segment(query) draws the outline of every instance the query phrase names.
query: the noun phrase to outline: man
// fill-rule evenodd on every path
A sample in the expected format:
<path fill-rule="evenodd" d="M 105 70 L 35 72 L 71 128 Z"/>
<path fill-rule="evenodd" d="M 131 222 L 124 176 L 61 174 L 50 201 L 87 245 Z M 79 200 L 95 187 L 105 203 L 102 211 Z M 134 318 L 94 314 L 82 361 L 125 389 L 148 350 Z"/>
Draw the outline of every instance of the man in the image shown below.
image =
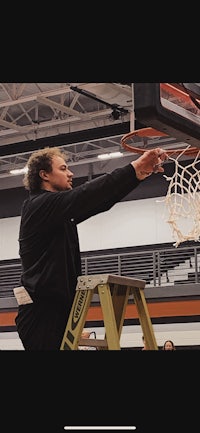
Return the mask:
<path fill-rule="evenodd" d="M 29 190 L 29 198 L 23 202 L 19 235 L 19 251 L 22 265 L 21 286 L 22 293 L 17 298 L 19 306 L 16 321 L 17 330 L 25 350 L 59 350 L 62 340 L 75 293 L 77 278 L 81 273 L 81 261 L 77 228 L 77 224 L 92 216 L 109 209 L 134 189 L 144 179 L 153 173 L 163 172 L 162 162 L 168 157 L 160 148 L 147 151 L 137 159 L 124 167 L 115 170 L 109 174 L 105 174 L 73 189 L 72 184 L 73 172 L 68 168 L 66 155 L 58 148 L 46 148 L 32 153 L 28 162 L 28 171 L 24 179 L 25 188 Z"/>

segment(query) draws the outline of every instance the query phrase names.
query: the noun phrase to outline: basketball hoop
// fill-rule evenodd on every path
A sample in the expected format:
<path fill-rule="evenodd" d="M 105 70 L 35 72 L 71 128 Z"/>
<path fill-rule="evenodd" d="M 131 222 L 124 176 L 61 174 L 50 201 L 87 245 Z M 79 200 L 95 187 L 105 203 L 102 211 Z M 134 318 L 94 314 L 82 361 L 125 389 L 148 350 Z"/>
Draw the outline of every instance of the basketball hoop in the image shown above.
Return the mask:
<path fill-rule="evenodd" d="M 167 134 L 150 127 L 145 127 L 147 128 L 144 128 L 132 131 L 124 135 L 121 140 L 121 144 L 124 148 L 124 149 L 137 154 L 142 154 L 149 149 L 145 148 L 139 147 L 136 147 L 132 144 L 127 142 L 129 141 L 135 137 L 140 137 L 148 139 L 150 139 L 158 137 L 165 137 L 170 136 Z M 169 155 L 167 156 L 176 155 L 180 155 L 183 151 L 184 150 L 184 154 L 193 156 L 198 154 L 196 153 L 200 152 L 198 147 L 189 147 L 189 145 L 187 149 L 182 148 L 178 149 L 165 149 L 165 152 Z"/>
<path fill-rule="evenodd" d="M 169 184 L 166 196 L 164 200 L 168 214 L 167 222 L 170 226 L 172 230 L 172 235 L 175 241 L 174 246 L 178 247 L 180 243 L 190 240 L 200 241 L 200 158 L 200 148 L 196 147 L 191 147 L 190 145 L 185 148 L 179 149 L 164 149 L 169 158 L 175 165 L 174 174 L 170 177 L 163 175 L 169 183 Z M 153 128 L 145 128 L 133 131 L 123 136 L 121 140 L 121 145 L 127 150 L 134 153 L 142 154 L 149 149 L 146 148 L 139 148 L 127 143 L 131 139 L 136 136 L 149 138 L 156 137 L 166 136 L 168 135 Z M 190 155 L 195 157 L 194 161 L 185 166 L 182 165 L 179 159 L 184 155 Z M 177 155 L 177 158 L 173 158 L 172 155 Z"/>

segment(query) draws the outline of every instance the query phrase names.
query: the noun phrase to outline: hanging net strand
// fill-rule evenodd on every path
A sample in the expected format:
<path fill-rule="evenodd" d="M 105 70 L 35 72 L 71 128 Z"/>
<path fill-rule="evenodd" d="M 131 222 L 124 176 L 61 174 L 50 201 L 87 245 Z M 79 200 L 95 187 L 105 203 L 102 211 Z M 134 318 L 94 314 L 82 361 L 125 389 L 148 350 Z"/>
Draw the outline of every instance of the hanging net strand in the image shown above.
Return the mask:
<path fill-rule="evenodd" d="M 173 161 L 175 165 L 174 174 L 170 177 L 163 175 L 169 183 L 167 193 L 164 200 L 168 216 L 167 222 L 171 227 L 172 231 L 172 235 L 175 241 L 174 246 L 178 247 L 180 243 L 190 240 L 200 241 L 200 166 L 200 161 L 199 157 L 200 153 L 200 148 L 193 162 L 184 167 L 178 159 L 184 154 L 184 150 L 175 159 L 171 156 L 169 156 L 169 160 Z"/>

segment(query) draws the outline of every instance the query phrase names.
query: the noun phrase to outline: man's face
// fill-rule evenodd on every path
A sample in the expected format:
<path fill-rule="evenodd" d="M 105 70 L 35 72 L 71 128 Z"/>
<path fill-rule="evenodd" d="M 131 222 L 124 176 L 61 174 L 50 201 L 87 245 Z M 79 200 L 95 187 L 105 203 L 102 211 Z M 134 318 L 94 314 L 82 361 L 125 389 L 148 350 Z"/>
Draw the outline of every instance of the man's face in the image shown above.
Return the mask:
<path fill-rule="evenodd" d="M 73 173 L 69 170 L 65 160 L 62 157 L 58 156 L 54 156 L 52 159 L 52 171 L 48 173 L 48 172 L 41 170 L 41 176 L 43 180 L 42 185 L 43 188 L 50 191 L 54 192 L 59 191 L 63 191 L 67 190 L 72 189 L 72 181 Z"/>

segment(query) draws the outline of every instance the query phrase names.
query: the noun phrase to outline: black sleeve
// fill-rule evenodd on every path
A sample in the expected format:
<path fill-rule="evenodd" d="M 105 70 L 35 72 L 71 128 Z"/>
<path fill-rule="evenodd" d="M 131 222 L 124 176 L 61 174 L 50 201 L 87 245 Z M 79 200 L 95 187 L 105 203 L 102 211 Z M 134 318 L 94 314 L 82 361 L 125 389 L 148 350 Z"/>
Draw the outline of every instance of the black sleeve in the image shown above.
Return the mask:
<path fill-rule="evenodd" d="M 65 219 L 73 219 L 77 224 L 96 214 L 110 209 L 114 204 L 118 202 L 136 187 L 140 182 L 136 177 L 135 171 L 132 165 L 129 164 L 124 167 L 116 169 L 111 174 L 105 174 L 97 178 L 87 182 L 71 190 L 59 192 L 53 192 L 44 191 L 40 194 L 32 197 L 29 203 L 27 210 L 29 214 L 29 224 L 31 224 L 31 215 L 33 215 L 33 224 L 38 224 L 38 229 L 47 230 L 52 226 L 53 228 L 57 224 L 62 224 Z"/>
<path fill-rule="evenodd" d="M 140 182 L 136 177 L 135 171 L 131 164 L 124 170 L 124 174 L 119 168 L 120 173 L 115 173 L 116 175 L 120 174 L 120 178 L 118 181 L 116 177 L 116 185 L 112 188 L 106 187 L 107 179 L 108 175 L 102 176 L 98 178 L 93 181 L 92 188 L 94 188 L 94 192 L 98 191 L 98 187 L 99 186 L 101 191 L 101 186 L 105 182 L 106 189 L 105 193 L 100 195 L 100 199 L 95 206 L 95 201 L 93 202 L 91 207 L 89 210 L 81 209 L 79 215 L 76 219 L 76 223 L 80 223 L 90 217 L 102 212 L 106 211 L 110 209 L 130 192 L 137 187 Z M 98 185 L 96 189 L 97 183 Z"/>

